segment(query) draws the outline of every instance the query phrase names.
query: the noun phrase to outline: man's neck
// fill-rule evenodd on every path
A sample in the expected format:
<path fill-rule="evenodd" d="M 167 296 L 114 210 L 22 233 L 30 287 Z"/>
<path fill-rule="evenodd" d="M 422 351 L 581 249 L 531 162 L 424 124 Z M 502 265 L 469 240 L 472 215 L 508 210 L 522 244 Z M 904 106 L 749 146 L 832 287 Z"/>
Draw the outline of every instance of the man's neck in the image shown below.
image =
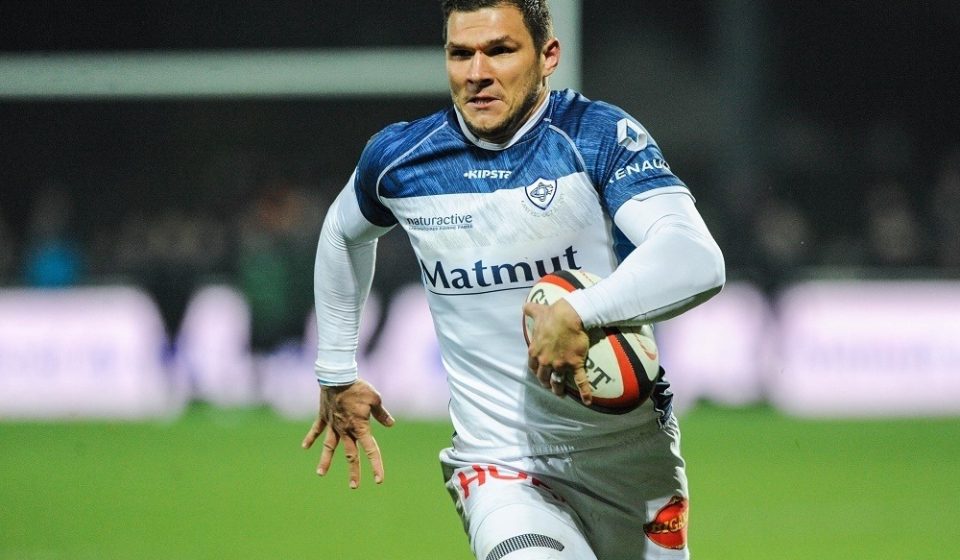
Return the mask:
<path fill-rule="evenodd" d="M 462 132 L 469 141 L 481 148 L 498 151 L 508 148 L 517 142 L 528 131 L 537 123 L 544 113 L 548 104 L 550 96 L 549 89 L 545 94 L 520 127 L 504 142 L 495 142 L 479 137 L 470 130 L 459 110 L 454 106 L 456 116 Z"/>

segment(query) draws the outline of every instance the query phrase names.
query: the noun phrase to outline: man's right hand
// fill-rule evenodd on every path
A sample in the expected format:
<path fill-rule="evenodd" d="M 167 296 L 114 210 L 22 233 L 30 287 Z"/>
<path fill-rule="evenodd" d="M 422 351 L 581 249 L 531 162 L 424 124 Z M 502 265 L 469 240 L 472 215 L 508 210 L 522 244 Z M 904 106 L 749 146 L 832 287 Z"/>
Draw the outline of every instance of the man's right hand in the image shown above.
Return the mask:
<path fill-rule="evenodd" d="M 344 386 L 321 386 L 319 410 L 318 416 L 303 440 L 302 445 L 303 449 L 309 449 L 325 429 L 329 428 L 323 441 L 323 449 L 316 473 L 321 476 L 328 472 L 334 453 L 339 443 L 343 442 L 344 453 L 348 463 L 350 488 L 358 488 L 360 481 L 360 470 L 359 448 L 363 449 L 371 463 L 376 484 L 382 483 L 384 476 L 382 457 L 377 443 L 371 432 L 369 419 L 372 414 L 384 426 L 389 427 L 396 423 L 394 419 L 382 405 L 380 395 L 373 386 L 362 380 L 358 380 L 352 384 Z"/>

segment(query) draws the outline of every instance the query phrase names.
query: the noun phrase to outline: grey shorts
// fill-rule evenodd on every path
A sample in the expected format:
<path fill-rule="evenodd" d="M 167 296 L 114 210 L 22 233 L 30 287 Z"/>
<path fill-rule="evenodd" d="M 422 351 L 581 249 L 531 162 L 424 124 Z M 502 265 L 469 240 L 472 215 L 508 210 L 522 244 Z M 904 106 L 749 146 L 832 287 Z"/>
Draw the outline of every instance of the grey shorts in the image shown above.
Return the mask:
<path fill-rule="evenodd" d="M 609 446 L 554 455 L 541 455 L 509 459 L 481 460 L 474 454 L 467 459 L 451 447 L 442 451 L 440 457 L 447 488 L 463 521 L 472 548 L 478 560 L 568 559 L 585 560 L 676 560 L 690 558 L 687 545 L 688 495 L 684 464 L 679 447 L 679 431 L 675 419 L 670 418 L 661 429 L 622 439 Z"/>

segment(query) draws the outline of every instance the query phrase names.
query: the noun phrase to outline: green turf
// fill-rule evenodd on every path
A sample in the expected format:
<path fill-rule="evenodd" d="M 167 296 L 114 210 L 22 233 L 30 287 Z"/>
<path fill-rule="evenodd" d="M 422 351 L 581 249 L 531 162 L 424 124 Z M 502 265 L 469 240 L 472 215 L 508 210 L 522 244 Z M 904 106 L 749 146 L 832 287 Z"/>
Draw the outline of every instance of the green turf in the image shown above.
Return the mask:
<path fill-rule="evenodd" d="M 684 446 L 692 488 L 691 513 L 692 549 L 704 558 L 847 559 L 935 559 L 960 558 L 960 541 L 955 532 L 960 520 L 960 419 L 859 421 L 803 421 L 787 418 L 765 409 L 734 411 L 702 408 L 682 419 Z"/>
<path fill-rule="evenodd" d="M 349 491 L 342 460 L 321 480 L 313 474 L 318 452 L 298 449 L 307 422 L 288 422 L 265 410 L 225 411 L 196 406 L 178 421 L 167 423 L 0 423 L 0 559 L 314 558 L 344 560 L 471 559 L 459 522 L 441 483 L 436 453 L 448 440 L 450 429 L 446 423 L 400 421 L 394 429 L 376 431 L 386 458 L 387 481 L 375 487 L 368 469 L 360 490 Z M 960 540 L 953 535 L 960 518 L 960 419 L 840 422 L 798 421 L 765 409 L 732 410 L 701 406 L 681 418 L 692 489 L 691 538 L 694 559 L 960 558 Z"/>

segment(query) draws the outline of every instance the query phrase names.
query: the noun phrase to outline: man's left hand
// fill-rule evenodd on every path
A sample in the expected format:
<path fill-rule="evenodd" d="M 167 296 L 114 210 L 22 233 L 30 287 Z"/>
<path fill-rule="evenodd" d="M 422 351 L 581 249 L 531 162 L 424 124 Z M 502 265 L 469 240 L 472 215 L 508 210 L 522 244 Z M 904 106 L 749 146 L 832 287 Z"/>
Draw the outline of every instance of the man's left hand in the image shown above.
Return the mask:
<path fill-rule="evenodd" d="M 589 347 L 589 337 L 578 314 L 566 300 L 561 299 L 548 306 L 530 302 L 526 303 L 523 308 L 523 313 L 534 321 L 528 352 L 528 366 L 545 388 L 550 388 L 554 394 L 562 397 L 565 393 L 565 377 L 571 375 L 579 390 L 581 401 L 587 405 L 591 404 L 592 392 L 585 368 L 586 358 Z"/>

